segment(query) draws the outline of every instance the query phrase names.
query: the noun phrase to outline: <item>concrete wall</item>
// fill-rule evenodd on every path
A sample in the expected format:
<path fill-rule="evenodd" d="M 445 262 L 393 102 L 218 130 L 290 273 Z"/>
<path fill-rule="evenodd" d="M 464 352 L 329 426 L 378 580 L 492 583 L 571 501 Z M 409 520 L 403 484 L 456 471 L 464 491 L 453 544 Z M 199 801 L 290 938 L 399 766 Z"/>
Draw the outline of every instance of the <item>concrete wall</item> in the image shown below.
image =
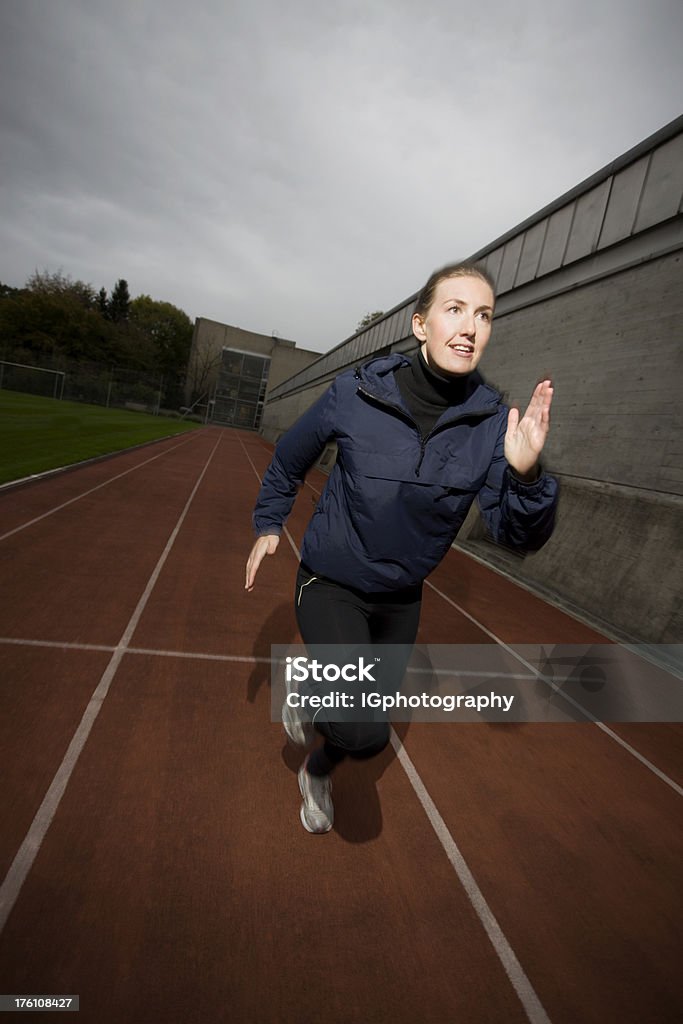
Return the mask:
<path fill-rule="evenodd" d="M 683 635 L 683 604 L 681 600 L 681 575 L 683 499 L 596 482 L 560 477 L 561 495 L 557 525 L 553 537 L 542 550 L 523 559 L 489 542 L 477 514 L 472 510 L 459 535 L 457 545 L 497 567 L 606 630 L 631 641 L 655 644 L 679 644 Z M 563 638 L 548 636 L 546 643 L 560 642 Z"/>
<path fill-rule="evenodd" d="M 539 585 L 619 632 L 654 643 L 678 643 L 683 633 L 680 566 L 683 543 L 683 475 L 680 382 L 683 377 L 683 256 L 674 253 L 499 318 L 481 368 L 492 382 L 505 385 L 510 401 L 523 409 L 534 384 L 530 369 L 538 366 L 538 377 L 550 374 L 555 384 L 551 431 L 543 462 L 561 479 L 561 510 L 556 533 L 547 548 L 521 561 L 486 543 L 477 517 L 469 516 L 458 541 L 529 583 Z"/>
<path fill-rule="evenodd" d="M 614 483 L 642 490 L 683 494 L 683 471 L 681 467 L 681 405 L 680 382 L 683 376 L 683 254 L 674 253 L 495 319 L 492 337 L 481 364 L 484 375 L 503 390 L 511 402 L 525 408 L 536 380 L 550 375 L 555 385 L 551 434 L 546 449 L 546 461 L 567 476 Z"/>
<path fill-rule="evenodd" d="M 316 401 L 329 385 L 330 381 L 320 383 L 305 390 L 298 391 L 283 398 L 273 401 L 268 401 L 264 409 L 260 433 L 268 441 L 276 443 L 280 436 Z"/>
<path fill-rule="evenodd" d="M 267 395 L 271 390 L 319 357 L 318 353 L 307 350 L 295 348 L 293 343 L 285 344 L 282 339 L 276 339 L 276 343 L 271 352 L 271 363 L 268 381 Z"/>

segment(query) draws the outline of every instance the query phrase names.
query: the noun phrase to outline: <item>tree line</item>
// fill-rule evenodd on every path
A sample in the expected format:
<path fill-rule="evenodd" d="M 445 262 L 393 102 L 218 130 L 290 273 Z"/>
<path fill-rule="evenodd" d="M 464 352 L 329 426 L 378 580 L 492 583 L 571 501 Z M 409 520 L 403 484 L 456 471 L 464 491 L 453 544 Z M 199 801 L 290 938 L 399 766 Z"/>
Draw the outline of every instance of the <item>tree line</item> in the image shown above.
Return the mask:
<path fill-rule="evenodd" d="M 131 299 L 127 280 L 120 278 L 108 294 L 104 286 L 96 293 L 92 285 L 65 275 L 61 272 L 36 271 L 21 289 L 0 283 L 0 358 L 12 362 L 63 370 L 71 361 L 86 361 L 104 366 L 136 371 L 164 378 L 164 406 L 177 409 L 181 403 L 194 326 L 185 312 L 169 302 L 156 300 L 145 294 Z"/>

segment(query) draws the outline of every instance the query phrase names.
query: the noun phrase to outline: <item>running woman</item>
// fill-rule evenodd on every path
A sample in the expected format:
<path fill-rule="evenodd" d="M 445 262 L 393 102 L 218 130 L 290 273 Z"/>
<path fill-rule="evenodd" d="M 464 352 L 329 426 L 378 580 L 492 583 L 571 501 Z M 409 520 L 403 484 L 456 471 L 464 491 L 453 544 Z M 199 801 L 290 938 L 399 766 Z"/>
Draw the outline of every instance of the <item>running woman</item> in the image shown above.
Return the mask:
<path fill-rule="evenodd" d="M 276 553 L 281 531 L 305 476 L 331 440 L 337 443 L 337 459 L 304 536 L 295 590 L 295 611 L 300 633 L 309 652 L 319 645 L 344 645 L 349 649 L 381 644 L 383 650 L 410 651 L 417 636 L 423 581 L 447 554 L 475 498 L 493 540 L 521 552 L 538 550 L 552 534 L 557 503 L 558 483 L 541 468 L 539 460 L 549 429 L 553 388 L 550 379 L 537 383 L 525 414 L 504 405 L 499 393 L 485 381 L 477 368 L 490 340 L 495 301 L 494 284 L 485 270 L 474 263 L 457 263 L 435 270 L 418 296 L 411 327 L 420 347 L 412 358 L 399 353 L 373 358 L 360 367 L 344 371 L 279 441 L 262 483 L 252 519 L 257 537 L 247 561 L 245 589 L 251 591 L 264 556 Z M 361 760 L 377 756 L 390 741 L 389 722 L 311 721 L 285 703 L 282 720 L 289 739 L 305 748 L 319 733 L 324 741 L 307 755 L 297 775 L 302 798 L 301 822 L 309 832 L 324 833 L 332 828 L 331 772 L 347 756 Z M 398 677 L 405 670 L 405 662 L 393 666 Z"/>

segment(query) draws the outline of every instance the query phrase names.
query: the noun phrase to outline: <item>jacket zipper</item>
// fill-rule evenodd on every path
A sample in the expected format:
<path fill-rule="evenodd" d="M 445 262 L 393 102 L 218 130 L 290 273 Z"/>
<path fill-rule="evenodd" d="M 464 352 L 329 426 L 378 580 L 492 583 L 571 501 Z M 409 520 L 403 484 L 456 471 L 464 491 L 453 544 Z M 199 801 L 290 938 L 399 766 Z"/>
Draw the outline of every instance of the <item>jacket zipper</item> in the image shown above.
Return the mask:
<path fill-rule="evenodd" d="M 421 466 L 423 461 L 428 440 L 437 433 L 459 421 L 473 416 L 486 417 L 494 414 L 495 410 L 475 410 L 462 416 L 458 416 L 437 427 L 424 436 L 421 435 L 418 425 L 408 413 L 400 407 L 391 402 L 377 396 L 366 390 L 362 385 L 358 385 L 357 391 L 374 401 L 398 413 L 414 427 L 420 439 L 420 455 L 415 470 L 415 474 L 419 479 Z"/>

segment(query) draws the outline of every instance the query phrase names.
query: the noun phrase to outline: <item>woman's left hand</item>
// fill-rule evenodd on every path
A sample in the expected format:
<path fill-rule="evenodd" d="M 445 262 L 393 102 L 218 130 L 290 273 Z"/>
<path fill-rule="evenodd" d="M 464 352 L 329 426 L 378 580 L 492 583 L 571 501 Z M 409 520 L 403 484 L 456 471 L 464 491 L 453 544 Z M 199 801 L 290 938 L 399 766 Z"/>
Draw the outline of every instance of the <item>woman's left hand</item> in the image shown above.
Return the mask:
<path fill-rule="evenodd" d="M 553 388 L 551 380 L 543 380 L 536 386 L 525 414 L 520 420 L 519 409 L 511 408 L 509 412 L 504 452 L 509 465 L 520 476 L 533 476 L 549 430 L 550 422 L 550 410 L 553 394 Z"/>

